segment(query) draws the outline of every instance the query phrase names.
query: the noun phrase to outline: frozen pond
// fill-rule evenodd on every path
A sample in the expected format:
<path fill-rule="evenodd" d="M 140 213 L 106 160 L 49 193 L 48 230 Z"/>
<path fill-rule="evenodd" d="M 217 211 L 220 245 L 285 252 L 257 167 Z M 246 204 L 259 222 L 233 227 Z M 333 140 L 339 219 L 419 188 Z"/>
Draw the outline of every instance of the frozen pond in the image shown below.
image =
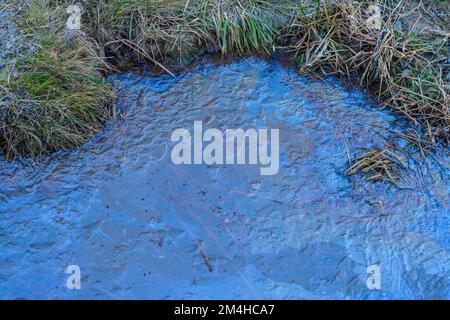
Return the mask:
<path fill-rule="evenodd" d="M 104 298 L 108 299 L 137 298 L 165 299 L 180 298 L 271 298 L 275 299 L 344 298 L 364 299 L 385 298 L 450 299 L 450 156 L 444 147 L 431 156 L 428 167 L 417 165 L 411 188 L 400 190 L 381 183 L 371 184 L 357 181 L 357 190 L 350 178 L 343 176 L 347 163 L 346 140 L 352 154 L 367 146 L 383 146 L 382 136 L 405 125 L 392 114 L 375 106 L 359 89 L 351 89 L 334 79 L 312 80 L 277 62 L 251 58 L 224 64 L 206 60 L 173 78 L 168 76 L 153 77 L 148 74 L 117 74 L 110 77 L 119 90 L 117 105 L 118 120 L 109 122 L 102 133 L 78 150 L 62 152 L 41 160 L 35 166 L 0 162 L 0 298 Z M 278 128 L 280 132 L 280 171 L 274 176 L 260 176 L 259 165 L 173 165 L 170 156 L 172 131 L 178 128 L 192 129 L 195 120 L 202 121 L 205 128 Z M 67 265 L 78 265 L 81 270 L 81 290 L 66 289 Z M 381 290 L 368 290 L 366 267 L 378 264 L 381 272 Z M 383 201 L 384 215 L 379 204 L 369 201 Z"/>

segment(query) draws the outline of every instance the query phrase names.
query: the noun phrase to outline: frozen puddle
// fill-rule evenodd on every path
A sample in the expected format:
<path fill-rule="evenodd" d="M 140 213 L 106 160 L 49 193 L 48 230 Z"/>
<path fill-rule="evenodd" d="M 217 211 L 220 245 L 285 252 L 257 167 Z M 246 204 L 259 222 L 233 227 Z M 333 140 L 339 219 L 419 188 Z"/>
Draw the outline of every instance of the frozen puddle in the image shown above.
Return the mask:
<path fill-rule="evenodd" d="M 266 61 L 253 58 L 221 65 L 208 60 L 175 78 L 116 74 L 110 79 L 119 89 L 117 108 L 125 120 L 111 121 L 104 132 L 79 150 L 59 153 L 38 163 L 36 167 L 0 162 L 0 298 L 275 298 L 363 298 L 450 298 L 449 174 L 450 160 L 447 150 L 438 150 L 414 190 L 398 190 L 382 184 L 360 184 L 355 191 L 352 182 L 341 174 L 347 163 L 345 140 L 353 152 L 367 146 L 382 146 L 382 136 L 389 129 L 400 129 L 403 123 L 388 112 L 373 106 L 360 91 L 347 88 L 336 80 L 321 81 L 308 79 L 274 61 Z M 280 128 L 280 171 L 274 176 L 260 176 L 259 165 L 173 165 L 170 158 L 172 131 L 178 128 L 192 128 L 195 120 L 202 121 L 205 128 Z M 81 270 L 81 290 L 66 289 L 67 265 L 78 265 Z M 369 290 L 366 285 L 367 266 L 378 265 L 381 271 L 381 290 Z M 370 200 L 383 202 L 385 215 L 381 215 L 380 206 L 368 204 Z"/>

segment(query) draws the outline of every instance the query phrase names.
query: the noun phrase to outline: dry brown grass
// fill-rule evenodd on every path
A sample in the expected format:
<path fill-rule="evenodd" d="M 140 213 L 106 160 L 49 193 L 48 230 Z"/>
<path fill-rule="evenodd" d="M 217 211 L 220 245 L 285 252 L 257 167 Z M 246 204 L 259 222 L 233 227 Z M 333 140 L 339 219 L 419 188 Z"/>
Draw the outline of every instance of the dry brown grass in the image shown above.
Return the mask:
<path fill-rule="evenodd" d="M 404 159 L 390 148 L 386 147 L 382 149 L 374 148 L 358 156 L 350 162 L 350 166 L 346 172 L 349 176 L 357 174 L 362 175 L 363 178 L 368 181 L 386 181 L 396 185 L 398 182 L 403 181 L 403 175 L 402 170 L 407 170 L 408 167 Z"/>
<path fill-rule="evenodd" d="M 110 100 L 101 98 L 108 90 L 100 74 L 108 68 L 108 63 L 124 67 L 130 62 L 149 62 L 171 73 L 170 65 L 183 63 L 203 52 L 217 52 L 241 55 L 258 52 L 270 53 L 281 47 L 289 49 L 298 63 L 300 72 L 334 75 L 345 78 L 357 78 L 389 108 L 399 112 L 415 124 L 420 125 L 419 140 L 405 134 L 403 138 L 417 144 L 423 154 L 430 151 L 438 141 L 450 142 L 450 127 L 448 43 L 448 1 L 420 1 L 386 0 L 381 3 L 382 24 L 379 30 L 367 24 L 371 4 L 381 4 L 376 1 L 347 2 L 338 1 L 206 0 L 193 1 L 177 0 L 94 0 L 85 2 L 81 32 L 74 39 L 62 31 L 66 17 L 64 11 L 67 4 L 64 0 L 8 0 L 10 7 L 24 1 L 18 21 L 26 35 L 26 40 L 37 47 L 35 54 L 19 58 L 14 72 L 19 73 L 17 77 L 7 76 L 1 87 L 3 115 L 0 125 L 3 131 L 0 141 L 2 151 L 14 156 L 20 154 L 35 155 L 80 144 L 99 128 L 107 117 L 105 106 Z M 398 159 L 387 150 L 371 150 L 348 173 L 365 172 L 374 180 L 381 176 L 395 182 Z M 44 75 L 53 81 L 42 87 L 37 85 Z M 71 71 L 76 68 L 83 71 L 84 78 Z M 73 102 L 67 96 L 87 98 Z M 63 71 L 67 76 L 60 77 Z"/>
<path fill-rule="evenodd" d="M 447 76 L 448 70 L 448 33 L 441 32 L 437 35 L 417 35 L 397 30 L 395 26 L 400 20 L 402 11 L 401 7 L 405 2 L 401 1 L 396 3 L 386 2 L 382 8 L 383 22 L 380 29 L 375 29 L 368 25 L 368 2 L 350 5 L 336 1 L 308 15 L 301 13 L 294 15 L 286 31 L 286 35 L 300 65 L 300 70 L 304 72 L 319 72 L 347 78 L 356 76 L 364 84 L 390 108 L 401 113 L 414 123 L 422 126 L 424 136 L 433 143 L 440 139 L 450 140 L 450 120 L 449 89 Z"/>

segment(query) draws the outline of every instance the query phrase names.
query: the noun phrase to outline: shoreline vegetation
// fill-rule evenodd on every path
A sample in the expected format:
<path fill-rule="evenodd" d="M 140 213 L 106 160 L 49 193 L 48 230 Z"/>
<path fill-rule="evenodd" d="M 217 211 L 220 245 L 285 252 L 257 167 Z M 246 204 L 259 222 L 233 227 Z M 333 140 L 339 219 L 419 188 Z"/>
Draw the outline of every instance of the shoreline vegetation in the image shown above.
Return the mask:
<path fill-rule="evenodd" d="M 79 3 L 82 10 L 80 31 L 66 29 L 67 14 L 65 9 L 74 2 L 59 0 L 7 0 L 0 7 L 0 89 L 0 153 L 10 161 L 19 156 L 33 157 L 79 146 L 101 129 L 107 119 L 113 115 L 114 91 L 105 80 L 105 75 L 133 63 L 148 63 L 171 74 L 171 66 L 183 66 L 201 53 L 218 53 L 225 55 L 272 54 L 276 51 L 285 50 L 298 66 L 299 72 L 356 79 L 386 106 L 405 117 L 421 130 L 395 134 L 409 147 L 418 148 L 423 156 L 439 143 L 450 144 L 449 53 L 449 19 L 450 5 L 447 0 L 407 1 L 392 0 L 348 1 L 193 0 L 92 0 Z M 348 175 L 361 174 L 368 180 L 384 180 L 395 184 L 401 179 L 400 170 L 406 166 L 403 158 L 404 149 L 393 143 L 381 150 L 369 150 L 349 161 Z M 2 39 L 2 30 L 10 34 L 13 28 L 14 40 Z M 381 19 L 377 25 L 377 13 Z"/>

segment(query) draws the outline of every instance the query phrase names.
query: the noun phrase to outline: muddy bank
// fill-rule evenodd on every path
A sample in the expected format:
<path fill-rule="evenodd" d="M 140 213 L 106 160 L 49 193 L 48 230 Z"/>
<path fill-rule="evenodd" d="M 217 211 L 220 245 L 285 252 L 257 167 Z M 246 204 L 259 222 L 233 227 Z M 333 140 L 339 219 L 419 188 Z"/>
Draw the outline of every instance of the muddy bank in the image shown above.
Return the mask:
<path fill-rule="evenodd" d="M 117 102 L 118 121 L 109 123 L 105 131 L 79 150 L 59 153 L 38 163 L 36 167 L 2 162 L 0 172 L 1 185 L 0 202 L 0 298 L 314 298 L 389 298 L 450 299 L 449 175 L 450 157 L 444 148 L 431 156 L 428 167 L 416 166 L 411 189 L 399 190 L 384 184 L 361 184 L 355 189 L 352 181 L 342 174 L 347 163 L 346 140 L 350 150 L 381 145 L 388 130 L 405 126 L 394 115 L 375 107 L 358 89 L 350 89 L 333 78 L 322 81 L 308 79 L 276 62 L 252 58 L 219 66 L 206 61 L 187 73 L 180 73 L 176 77 L 127 74 L 117 74 L 109 77 L 120 93 Z M 280 128 L 281 156 L 279 173 L 273 176 L 260 176 L 259 166 L 173 165 L 170 158 L 170 133 L 178 127 L 191 129 L 195 120 L 203 121 L 205 128 Z M 72 291 L 65 288 L 65 268 L 73 263 L 81 267 L 83 289 Z M 382 290 L 368 290 L 366 286 L 366 268 L 374 263 L 381 266 Z M 370 205 L 368 201 L 382 201 L 384 215 L 377 204 Z"/>

